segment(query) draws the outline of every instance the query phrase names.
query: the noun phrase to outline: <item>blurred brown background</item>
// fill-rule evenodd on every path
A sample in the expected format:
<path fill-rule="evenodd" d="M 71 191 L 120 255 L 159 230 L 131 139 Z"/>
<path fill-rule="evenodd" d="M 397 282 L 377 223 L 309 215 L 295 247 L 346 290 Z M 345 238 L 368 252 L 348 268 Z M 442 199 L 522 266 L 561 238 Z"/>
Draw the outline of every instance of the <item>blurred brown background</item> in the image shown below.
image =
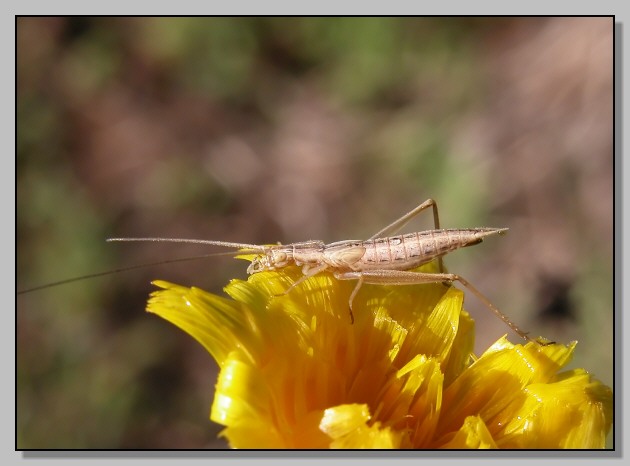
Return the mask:
<path fill-rule="evenodd" d="M 104 243 L 111 236 L 170 236 L 261 243 L 281 241 L 364 239 L 430 196 L 438 201 L 443 227 L 509 226 L 509 234 L 447 257 L 446 266 L 470 280 L 518 324 L 533 333 L 563 342 L 580 340 L 572 367 L 584 367 L 612 386 L 613 281 L 613 18 L 73 18 L 20 18 L 17 22 L 17 149 L 18 289 L 128 265 L 208 252 L 207 248 L 178 245 Z M 39 291 L 17 298 L 17 448 L 213 448 L 226 446 L 215 437 L 220 428 L 208 420 L 217 365 L 201 347 L 181 331 L 143 311 L 152 279 L 165 279 L 219 293 L 230 278 L 245 278 L 245 264 L 228 258 L 152 267 Z M 477 322 L 479 352 L 509 330 L 470 295 L 465 304 Z M 432 228 L 428 213 L 409 226 L 408 231 Z"/>

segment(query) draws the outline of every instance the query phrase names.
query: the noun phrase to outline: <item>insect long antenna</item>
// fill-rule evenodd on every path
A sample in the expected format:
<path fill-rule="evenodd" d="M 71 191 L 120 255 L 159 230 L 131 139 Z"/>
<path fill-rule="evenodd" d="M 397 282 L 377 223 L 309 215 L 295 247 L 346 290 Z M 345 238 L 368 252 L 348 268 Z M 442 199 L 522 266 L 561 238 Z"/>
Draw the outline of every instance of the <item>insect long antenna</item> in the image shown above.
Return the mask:
<path fill-rule="evenodd" d="M 188 257 L 169 259 L 148 263 L 144 263 L 85 275 L 74 277 L 29 288 L 17 291 L 17 295 L 24 294 L 57 286 L 80 281 L 103 276 L 111 275 L 123 272 L 160 265 L 198 260 L 219 256 L 233 256 L 241 254 L 259 253 L 260 249 L 243 248 L 238 251 L 212 253 Z"/>
<path fill-rule="evenodd" d="M 251 244 L 210 240 L 175 238 L 169 238 L 155 237 L 137 238 L 131 237 L 129 238 L 108 238 L 106 242 L 160 242 L 179 243 L 198 244 L 245 249 L 250 249 L 254 251 L 263 251 L 266 249 L 264 246 Z"/>

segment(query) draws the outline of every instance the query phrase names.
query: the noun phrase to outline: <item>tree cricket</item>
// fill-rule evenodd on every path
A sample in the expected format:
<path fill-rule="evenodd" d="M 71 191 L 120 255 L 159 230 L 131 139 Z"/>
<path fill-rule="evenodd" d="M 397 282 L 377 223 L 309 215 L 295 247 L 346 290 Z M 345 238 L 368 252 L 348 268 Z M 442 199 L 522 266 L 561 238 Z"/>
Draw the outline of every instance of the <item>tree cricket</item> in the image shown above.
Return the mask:
<path fill-rule="evenodd" d="M 256 254 L 247 270 L 248 274 L 281 269 L 292 265 L 301 267 L 303 275 L 285 290 L 284 295 L 309 278 L 327 270 L 338 280 L 357 280 L 356 285 L 350 295 L 348 304 L 351 324 L 354 322 L 353 302 L 362 284 L 385 285 L 410 285 L 442 282 L 448 285 L 458 281 L 473 294 L 514 332 L 527 341 L 534 341 L 505 315 L 484 295 L 468 281 L 459 275 L 445 272 L 442 260 L 443 256 L 460 248 L 481 243 L 485 237 L 504 234 L 508 228 L 495 228 L 441 229 L 437 205 L 433 199 L 428 199 L 366 240 L 345 240 L 327 244 L 321 241 L 313 240 L 288 244 L 262 245 L 209 240 L 166 238 L 109 238 L 108 242 L 159 242 L 190 243 L 233 248 L 238 248 L 237 252 L 227 254 Z M 428 208 L 432 208 L 435 229 L 399 235 L 394 235 L 417 215 Z M 140 267 L 136 266 L 72 279 L 22 291 L 18 294 L 85 278 L 93 277 Z M 438 261 L 438 273 L 428 273 L 412 270 L 435 259 Z M 159 263 L 191 260 L 200 257 L 163 261 Z"/>

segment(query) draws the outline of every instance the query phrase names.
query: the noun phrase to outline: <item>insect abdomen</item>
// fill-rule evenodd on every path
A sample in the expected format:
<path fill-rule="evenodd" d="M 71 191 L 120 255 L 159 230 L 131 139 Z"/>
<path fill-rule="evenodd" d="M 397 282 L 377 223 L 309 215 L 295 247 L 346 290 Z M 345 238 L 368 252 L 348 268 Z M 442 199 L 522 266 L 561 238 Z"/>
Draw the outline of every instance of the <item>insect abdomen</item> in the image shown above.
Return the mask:
<path fill-rule="evenodd" d="M 506 229 L 484 228 L 476 228 L 474 229 L 457 229 L 431 230 L 369 240 L 364 242 L 366 251 L 361 260 L 361 269 L 389 269 L 406 270 L 414 268 L 462 247 L 478 244 L 486 236 L 503 232 Z"/>

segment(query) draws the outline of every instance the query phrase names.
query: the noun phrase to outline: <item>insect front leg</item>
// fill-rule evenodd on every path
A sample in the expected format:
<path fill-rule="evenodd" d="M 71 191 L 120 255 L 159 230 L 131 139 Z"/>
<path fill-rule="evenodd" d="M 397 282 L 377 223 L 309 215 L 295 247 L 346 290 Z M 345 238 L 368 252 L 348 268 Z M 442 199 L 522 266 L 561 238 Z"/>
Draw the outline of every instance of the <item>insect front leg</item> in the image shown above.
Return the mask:
<path fill-rule="evenodd" d="M 304 275 L 294 282 L 282 293 L 275 296 L 283 296 L 287 294 L 291 291 L 296 287 L 305 281 L 309 278 L 325 270 L 329 266 L 326 264 L 322 264 L 316 267 L 304 266 L 302 270 Z"/>
<path fill-rule="evenodd" d="M 364 283 L 370 284 L 393 285 L 407 285 L 433 283 L 446 282 L 450 283 L 457 281 L 469 290 L 512 330 L 522 338 L 528 341 L 534 341 L 541 345 L 551 344 L 537 340 L 533 340 L 494 305 L 491 301 L 469 282 L 459 275 L 447 273 L 428 273 L 407 271 L 389 270 L 372 270 L 374 271 L 356 272 L 348 272 L 335 274 L 336 279 L 347 280 L 355 279 L 359 280 L 357 285 L 351 296 L 351 301 L 358 291 L 358 288 Z"/>

